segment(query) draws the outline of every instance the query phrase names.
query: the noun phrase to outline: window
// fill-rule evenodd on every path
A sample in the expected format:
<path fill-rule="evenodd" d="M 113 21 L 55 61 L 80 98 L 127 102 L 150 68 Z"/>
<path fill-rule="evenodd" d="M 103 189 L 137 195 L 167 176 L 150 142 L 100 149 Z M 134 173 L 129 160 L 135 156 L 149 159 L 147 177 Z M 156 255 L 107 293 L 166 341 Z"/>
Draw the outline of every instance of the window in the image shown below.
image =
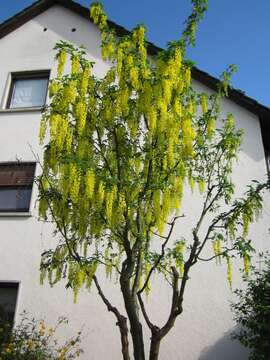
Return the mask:
<path fill-rule="evenodd" d="M 0 212 L 25 212 L 29 211 L 31 196 L 35 170 L 35 163 L 5 163 L 0 165 Z"/>
<path fill-rule="evenodd" d="M 269 173 L 270 175 L 270 150 L 266 150 L 266 158 L 267 170 Z"/>
<path fill-rule="evenodd" d="M 49 71 L 43 72 L 16 73 L 12 74 L 11 84 L 10 91 L 7 104 L 7 108 L 13 109 L 20 108 L 26 108 L 41 107 L 45 105 L 48 85 L 49 75 Z"/>
<path fill-rule="evenodd" d="M 6 323 L 13 324 L 16 306 L 18 290 L 18 283 L 14 283 L 0 282 L 0 323 L 4 324 Z"/>

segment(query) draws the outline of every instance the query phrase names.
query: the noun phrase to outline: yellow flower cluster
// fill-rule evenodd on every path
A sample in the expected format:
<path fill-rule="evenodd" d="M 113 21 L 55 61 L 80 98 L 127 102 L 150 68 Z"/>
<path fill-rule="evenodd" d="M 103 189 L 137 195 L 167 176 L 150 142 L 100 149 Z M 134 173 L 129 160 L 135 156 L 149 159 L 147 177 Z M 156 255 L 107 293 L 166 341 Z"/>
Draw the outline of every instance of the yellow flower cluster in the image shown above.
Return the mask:
<path fill-rule="evenodd" d="M 185 249 L 185 245 L 184 241 L 179 241 L 181 242 L 178 242 L 175 249 L 177 254 L 180 255 L 176 262 L 176 264 L 179 270 L 181 276 L 184 272 L 184 259 L 183 254 Z"/>
<path fill-rule="evenodd" d="M 151 264 L 148 262 L 146 262 L 144 268 L 145 280 L 145 282 L 147 278 L 151 269 Z M 148 296 L 151 290 L 151 287 L 150 278 L 145 289 L 146 295 Z"/>
<path fill-rule="evenodd" d="M 40 323 L 39 333 L 42 337 L 43 336 L 45 335 L 46 328 L 45 324 L 43 320 L 41 320 Z"/>
<path fill-rule="evenodd" d="M 71 80 L 68 84 L 64 86 L 63 93 L 63 100 L 66 105 L 73 104 L 75 101 L 77 94 L 77 89 L 76 84 L 74 80 Z"/>
<path fill-rule="evenodd" d="M 86 196 L 88 199 L 92 199 L 94 191 L 95 183 L 95 175 L 93 171 L 94 170 L 88 170 L 86 174 L 86 187 L 85 192 Z"/>
<path fill-rule="evenodd" d="M 76 55 L 72 57 L 71 70 L 71 74 L 78 74 L 80 71 L 80 61 L 78 56 Z"/>
<path fill-rule="evenodd" d="M 188 157 L 192 157 L 194 155 L 193 146 L 193 141 L 195 138 L 196 134 L 194 129 L 192 125 L 192 117 L 190 116 L 188 116 L 183 120 L 182 125 L 183 139 L 183 143 L 185 151 L 185 155 Z"/>
<path fill-rule="evenodd" d="M 50 98 L 51 98 L 58 93 L 59 89 L 60 89 L 60 85 L 59 84 L 56 80 L 52 80 L 50 83 L 49 90 L 49 94 Z"/>
<path fill-rule="evenodd" d="M 77 126 L 78 134 L 81 135 L 82 135 L 83 132 L 85 127 L 87 114 L 87 104 L 83 101 L 79 101 L 75 106 L 75 115 L 77 118 Z"/>
<path fill-rule="evenodd" d="M 32 339 L 30 339 L 27 341 L 27 345 L 30 350 L 33 350 L 34 346 L 34 343 Z"/>
<path fill-rule="evenodd" d="M 184 72 L 184 74 L 183 74 L 186 86 L 189 87 L 191 84 L 191 71 L 189 67 L 187 67 Z"/>
<path fill-rule="evenodd" d="M 248 255 L 246 254 L 245 253 L 243 260 L 244 258 L 244 271 L 247 276 L 249 274 L 250 264 L 250 259 Z"/>
<path fill-rule="evenodd" d="M 232 290 L 232 264 L 230 258 L 227 258 L 227 277 L 229 284 L 229 285 Z"/>
<path fill-rule="evenodd" d="M 94 5 L 90 7 L 90 17 L 93 19 L 94 23 L 95 24 L 99 26 L 100 30 L 103 30 L 107 25 L 107 17 L 104 12 L 102 6 L 99 4 L 94 4 Z"/>
<path fill-rule="evenodd" d="M 216 124 L 215 119 L 212 117 L 210 117 L 207 124 L 207 136 L 210 140 L 214 132 Z"/>
<path fill-rule="evenodd" d="M 130 79 L 132 87 L 136 90 L 139 88 L 139 78 L 138 71 L 136 67 L 131 67 L 130 72 Z"/>
<path fill-rule="evenodd" d="M 228 129 L 232 129 L 234 126 L 234 118 L 232 114 L 228 114 L 227 119 L 226 125 Z"/>
<path fill-rule="evenodd" d="M 4 350 L 6 350 L 4 351 L 8 354 L 12 354 L 14 350 L 13 344 L 12 343 L 8 343 Z"/>
<path fill-rule="evenodd" d="M 99 181 L 98 190 L 97 195 L 98 193 L 98 201 L 99 199 L 98 203 L 100 206 L 104 203 L 103 202 L 105 195 L 104 183 L 101 181 Z"/>
<path fill-rule="evenodd" d="M 42 144 L 44 140 L 46 134 L 47 126 L 47 117 L 43 115 L 41 119 L 39 132 L 39 136 L 40 144 Z"/>
<path fill-rule="evenodd" d="M 61 77 L 63 74 L 65 65 L 67 58 L 67 54 L 65 50 L 61 50 L 58 57 L 58 64 L 57 73 L 58 77 Z"/>
<path fill-rule="evenodd" d="M 219 261 L 219 264 L 221 260 L 219 256 L 222 252 L 221 243 L 220 239 L 217 239 L 212 242 L 212 243 L 214 254 L 217 258 L 216 257 L 217 264 Z"/>
<path fill-rule="evenodd" d="M 201 178 L 199 178 L 198 185 L 199 191 L 201 195 L 204 191 L 205 185 L 205 184 L 203 179 Z"/>
<path fill-rule="evenodd" d="M 117 190 L 115 186 L 113 188 L 106 193 L 106 215 L 109 222 L 110 224 L 112 221 L 113 209 L 114 201 L 116 197 L 116 194 Z"/>
<path fill-rule="evenodd" d="M 74 304 L 75 302 L 76 304 L 79 291 L 84 284 L 88 288 L 92 287 L 91 286 L 92 280 L 97 268 L 97 262 L 91 264 L 86 267 L 82 267 L 78 264 L 76 264 L 72 262 L 73 263 L 69 263 L 68 272 L 68 280 L 72 287 L 74 296 Z"/>
<path fill-rule="evenodd" d="M 68 132 L 68 123 L 67 119 L 59 114 L 54 114 L 49 118 L 50 130 L 50 137 L 55 147 L 51 150 L 57 151 L 61 151 L 65 143 L 67 134 Z M 44 137 L 44 131 L 46 131 L 46 127 L 45 130 L 41 129 L 40 132 L 40 140 L 43 141 Z"/>
<path fill-rule="evenodd" d="M 89 81 L 90 73 L 89 66 L 85 66 L 85 67 L 82 73 L 80 85 L 80 94 L 83 98 L 87 93 L 87 92 Z"/>
<path fill-rule="evenodd" d="M 193 176 L 192 178 L 192 174 L 190 174 L 188 178 L 188 182 L 192 193 L 193 193 L 195 185 L 195 182 Z"/>
<path fill-rule="evenodd" d="M 204 94 L 201 94 L 201 99 L 200 97 L 201 103 L 202 113 L 205 114 L 208 110 L 208 97 L 206 93 L 202 93 Z"/>
<path fill-rule="evenodd" d="M 102 44 L 101 51 L 103 60 L 111 60 L 114 56 L 115 49 L 114 42 L 113 38 L 110 37 L 106 39 L 105 40 Z"/>

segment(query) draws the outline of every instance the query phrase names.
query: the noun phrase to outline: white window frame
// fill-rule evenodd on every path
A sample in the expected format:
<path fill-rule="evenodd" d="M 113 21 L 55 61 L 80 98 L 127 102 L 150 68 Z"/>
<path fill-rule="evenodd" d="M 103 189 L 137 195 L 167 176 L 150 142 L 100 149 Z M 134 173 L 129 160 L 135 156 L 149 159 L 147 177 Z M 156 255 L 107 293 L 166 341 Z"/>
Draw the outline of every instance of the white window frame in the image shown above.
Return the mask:
<path fill-rule="evenodd" d="M 32 71 L 16 71 L 12 72 L 9 74 L 9 78 L 6 95 L 4 110 L 9 111 L 15 112 L 18 111 L 39 110 L 43 109 L 46 104 L 48 95 L 48 89 L 50 77 L 50 70 L 34 70 Z M 14 107 L 10 107 L 11 103 L 14 86 L 14 84 L 16 80 L 38 79 L 42 79 L 45 78 L 48 80 L 46 88 L 44 100 L 44 104 L 40 105 L 41 106 Z"/>

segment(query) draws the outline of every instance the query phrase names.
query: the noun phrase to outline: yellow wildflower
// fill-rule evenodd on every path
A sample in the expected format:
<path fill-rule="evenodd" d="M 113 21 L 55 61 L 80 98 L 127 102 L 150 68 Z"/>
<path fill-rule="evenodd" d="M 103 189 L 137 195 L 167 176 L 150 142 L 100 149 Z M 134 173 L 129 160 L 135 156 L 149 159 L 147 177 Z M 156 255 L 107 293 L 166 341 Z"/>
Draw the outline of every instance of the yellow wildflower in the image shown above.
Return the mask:
<path fill-rule="evenodd" d="M 34 346 L 34 343 L 32 339 L 30 339 L 27 341 L 27 345 L 30 350 L 32 350 Z"/>

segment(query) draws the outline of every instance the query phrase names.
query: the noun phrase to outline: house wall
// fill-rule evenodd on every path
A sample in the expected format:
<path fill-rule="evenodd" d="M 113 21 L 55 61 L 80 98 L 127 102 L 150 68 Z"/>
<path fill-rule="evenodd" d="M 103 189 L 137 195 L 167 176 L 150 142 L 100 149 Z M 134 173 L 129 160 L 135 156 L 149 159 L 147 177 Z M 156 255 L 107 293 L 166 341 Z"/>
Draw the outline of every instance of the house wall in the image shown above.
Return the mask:
<path fill-rule="evenodd" d="M 121 358 L 119 337 L 114 318 L 105 308 L 94 289 L 81 292 L 77 304 L 73 304 L 73 295 L 71 291 L 64 288 L 64 282 L 53 287 L 39 285 L 39 265 L 41 252 L 53 245 L 57 241 L 52 236 L 52 226 L 37 221 L 37 190 L 34 185 L 31 208 L 31 214 L 23 216 L 0 216 L 1 237 L 0 242 L 0 281 L 20 281 L 20 287 L 16 315 L 17 323 L 21 313 L 25 308 L 32 316 L 43 317 L 50 324 L 54 323 L 56 318 L 63 315 L 69 318 L 69 327 L 58 335 L 64 338 L 81 329 L 84 335 L 83 346 L 85 353 L 81 358 L 94 360 L 103 359 L 119 360 Z M 247 358 L 247 352 L 236 342 L 231 342 L 229 335 L 234 326 L 229 306 L 229 302 L 233 296 L 227 284 L 225 267 L 209 263 L 202 263 L 192 271 L 184 305 L 184 314 L 178 320 L 174 329 L 162 343 L 161 350 L 161 360 L 179 359 L 183 360 L 239 360 Z M 0 64 L 0 100 L 3 109 L 9 85 L 11 72 L 31 70 L 51 70 L 52 78 L 56 72 L 53 47 L 57 41 L 64 40 L 87 46 L 88 59 L 96 62 L 95 71 L 98 76 L 102 76 L 109 67 L 101 59 L 99 50 L 100 38 L 97 29 L 85 19 L 60 6 L 54 6 L 0 40 L 1 55 Z M 0 115 L 0 162 L 19 159 L 23 161 L 35 160 L 36 156 L 42 157 L 42 150 L 38 144 L 38 135 L 40 111 L 16 112 L 1 110 Z M 244 185 L 254 178 L 261 180 L 266 172 L 265 162 L 259 122 L 256 116 L 228 100 L 224 100 L 222 108 L 223 113 L 231 112 L 235 116 L 237 125 L 246 131 L 238 163 L 235 167 L 234 178 L 237 185 L 237 193 L 241 194 Z M 153 284 L 153 294 L 146 303 L 152 317 L 162 324 L 168 312 L 166 304 L 170 303 L 170 289 L 162 282 L 156 280 Z M 187 234 L 200 210 L 198 206 L 199 194 L 192 197 L 187 189 L 183 211 L 186 217 L 179 220 L 174 237 Z M 268 200 L 265 207 L 264 215 L 257 224 L 251 226 L 251 235 L 259 250 L 269 247 L 269 238 L 267 230 L 270 209 Z M 115 305 L 122 306 L 118 285 L 113 280 L 110 284 L 100 273 L 105 292 Z M 195 87 L 199 90 L 209 91 L 202 85 L 195 82 Z M 235 275 L 234 286 L 240 286 L 239 276 Z M 145 329 L 146 343 L 149 343 L 150 333 Z M 77 28 L 76 32 L 72 32 L 71 28 Z"/>

